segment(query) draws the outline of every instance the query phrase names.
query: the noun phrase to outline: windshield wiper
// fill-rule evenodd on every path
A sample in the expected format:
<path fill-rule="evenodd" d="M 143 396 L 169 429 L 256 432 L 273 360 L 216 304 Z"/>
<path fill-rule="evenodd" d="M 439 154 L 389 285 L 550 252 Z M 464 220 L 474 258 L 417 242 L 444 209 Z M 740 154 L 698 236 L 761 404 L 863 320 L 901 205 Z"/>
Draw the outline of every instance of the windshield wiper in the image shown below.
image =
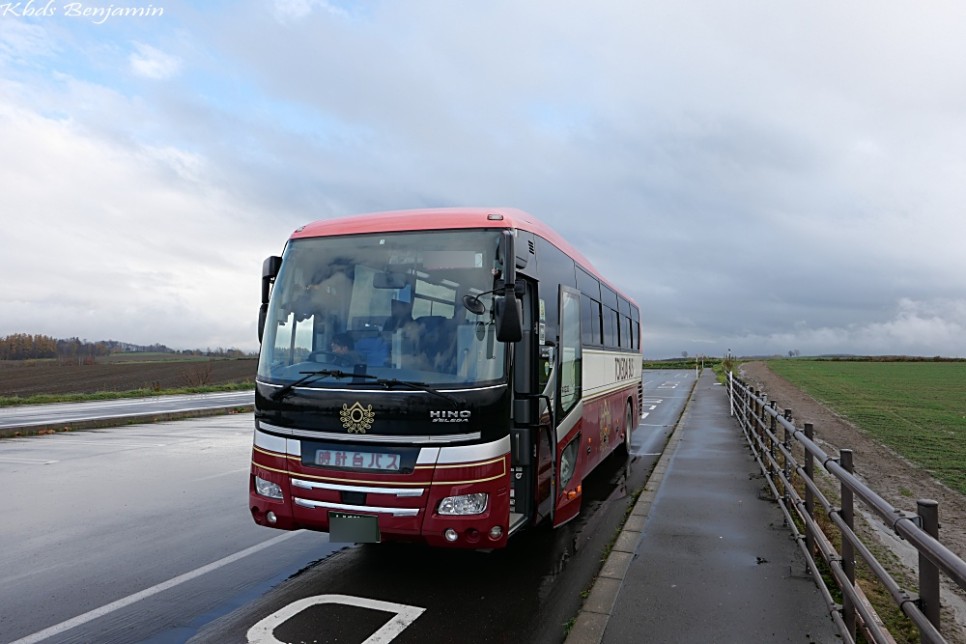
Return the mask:
<path fill-rule="evenodd" d="M 381 385 L 387 389 L 391 389 L 395 386 L 399 385 L 407 387 L 413 390 L 418 390 L 426 392 L 444 399 L 459 407 L 463 403 L 454 396 L 441 392 L 425 383 L 414 381 L 381 378 L 370 376 L 376 384 Z"/>
<path fill-rule="evenodd" d="M 422 382 L 383 378 L 375 375 L 363 373 L 324 369 L 306 372 L 299 372 L 305 374 L 301 378 L 286 384 L 272 395 L 273 400 L 280 401 L 297 387 L 317 378 L 330 377 L 337 379 L 350 378 L 358 378 L 367 379 L 387 389 L 391 389 L 396 386 L 403 386 L 412 389 L 426 392 L 444 399 L 457 406 L 462 404 L 460 400 L 455 397 L 437 390 L 426 383 Z"/>
<path fill-rule="evenodd" d="M 272 395 L 272 400 L 280 401 L 297 387 L 317 378 L 326 377 L 332 377 L 339 378 L 356 375 L 338 370 L 330 370 L 327 369 L 323 370 L 306 371 L 300 372 L 305 375 L 287 384 L 282 387 Z"/>

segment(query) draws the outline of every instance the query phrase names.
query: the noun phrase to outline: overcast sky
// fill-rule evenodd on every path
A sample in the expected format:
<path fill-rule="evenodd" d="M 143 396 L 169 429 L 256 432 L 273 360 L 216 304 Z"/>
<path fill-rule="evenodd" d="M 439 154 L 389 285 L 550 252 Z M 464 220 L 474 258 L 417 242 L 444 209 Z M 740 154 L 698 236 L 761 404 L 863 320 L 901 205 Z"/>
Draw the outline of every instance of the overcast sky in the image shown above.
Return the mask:
<path fill-rule="evenodd" d="M 959 0 L 838 2 L 453 0 L 275 0 L 92 4 L 47 1 L 0 4 L 0 335 L 26 333 L 195 348 L 255 348 L 261 261 L 281 250 L 292 229 L 309 221 L 377 210 L 452 205 L 511 206 L 527 210 L 556 229 L 642 306 L 645 356 L 847 352 L 966 356 L 966 4 Z M 104 16 L 99 11 L 122 7 L 146 9 L 145 15 Z"/>

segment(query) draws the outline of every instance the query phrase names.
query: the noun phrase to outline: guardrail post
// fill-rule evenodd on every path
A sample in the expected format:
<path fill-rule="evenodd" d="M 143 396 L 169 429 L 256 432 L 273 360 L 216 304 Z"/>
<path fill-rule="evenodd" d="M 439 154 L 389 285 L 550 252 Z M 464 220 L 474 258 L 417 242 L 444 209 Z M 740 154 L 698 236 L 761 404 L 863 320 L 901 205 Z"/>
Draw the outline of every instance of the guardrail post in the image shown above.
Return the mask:
<path fill-rule="evenodd" d="M 855 587 L 855 560 L 854 547 L 848 538 L 843 533 L 841 551 L 843 572 L 844 572 L 850 585 Z M 854 529 L 854 504 L 853 493 L 843 480 L 841 487 L 841 515 L 844 522 L 850 531 Z M 843 593 L 843 620 L 853 642 L 856 636 L 856 613 L 854 604 L 848 593 Z M 850 473 L 854 471 L 852 450 L 844 449 L 840 451 L 839 463 L 843 469 Z"/>
<path fill-rule="evenodd" d="M 746 393 L 746 405 L 744 411 L 744 417 L 745 425 L 749 430 L 754 431 L 753 419 L 754 419 L 756 411 L 756 402 L 754 399 L 755 392 L 749 387 Z"/>
<path fill-rule="evenodd" d="M 787 425 L 783 425 L 783 437 L 782 441 L 783 449 L 783 473 L 784 477 L 783 490 L 783 495 L 785 500 L 786 506 L 790 507 L 790 503 L 791 495 L 789 489 L 792 479 L 791 464 L 789 456 L 791 452 L 790 432 Z M 792 409 L 786 409 L 784 415 L 786 421 L 791 422 L 792 416 Z"/>
<path fill-rule="evenodd" d="M 728 374 L 729 390 L 730 414 L 731 418 L 735 416 L 734 391 L 734 376 L 733 372 L 729 370 Z"/>
<path fill-rule="evenodd" d="M 810 520 L 814 523 L 814 499 L 812 490 L 810 486 L 805 485 L 805 511 Z M 810 450 L 806 449 L 804 468 L 806 475 L 809 480 L 814 480 L 814 458 Z M 814 556 L 815 550 L 814 537 L 811 530 L 805 529 L 806 548 L 810 555 Z M 814 437 L 814 429 L 812 423 L 805 423 L 804 428 L 805 436 L 811 441 Z"/>
<path fill-rule="evenodd" d="M 773 400 L 771 403 L 772 408 L 775 413 L 769 415 L 768 450 L 770 456 L 769 465 L 769 473 L 773 479 L 776 472 L 774 464 L 776 463 L 775 456 L 775 443 L 773 438 L 776 434 L 777 428 L 777 424 L 776 415 L 778 411 L 778 406 L 777 402 Z"/>
<path fill-rule="evenodd" d="M 743 426 L 750 428 L 750 421 L 753 405 L 753 398 L 752 400 L 753 391 L 749 386 L 742 390 L 742 395 L 743 403 L 740 412 Z"/>
<path fill-rule="evenodd" d="M 761 430 L 760 423 L 763 421 L 764 415 L 763 409 L 764 405 L 756 399 L 753 403 L 752 414 L 752 418 L 749 420 L 754 422 L 753 428 L 754 434 L 761 440 Z M 758 399 L 762 396 L 762 392 L 755 390 L 755 395 Z"/>
<path fill-rule="evenodd" d="M 940 613 L 939 572 L 938 567 L 933 564 L 920 552 L 919 557 L 919 587 L 920 609 L 936 629 L 940 631 Z M 919 499 L 917 503 L 917 514 L 921 521 L 923 530 L 931 536 L 938 539 L 938 502 L 930 499 Z"/>
<path fill-rule="evenodd" d="M 757 393 L 749 387 L 747 395 L 748 395 L 748 404 L 746 408 L 746 420 L 749 431 L 757 434 L 757 429 L 754 421 L 757 416 L 757 402 L 754 397 Z"/>
<path fill-rule="evenodd" d="M 766 422 L 768 415 L 769 402 L 765 393 L 766 392 L 760 392 L 760 394 L 762 401 L 759 408 L 759 415 L 757 427 L 757 434 L 759 438 L 759 443 L 762 449 L 764 449 L 766 445 L 767 433 L 767 427 Z"/>
<path fill-rule="evenodd" d="M 746 426 L 750 432 L 755 432 L 756 430 L 754 422 L 756 415 L 757 403 L 754 397 L 755 395 L 755 391 L 749 387 L 747 391 L 747 404 L 745 410 L 745 416 Z"/>

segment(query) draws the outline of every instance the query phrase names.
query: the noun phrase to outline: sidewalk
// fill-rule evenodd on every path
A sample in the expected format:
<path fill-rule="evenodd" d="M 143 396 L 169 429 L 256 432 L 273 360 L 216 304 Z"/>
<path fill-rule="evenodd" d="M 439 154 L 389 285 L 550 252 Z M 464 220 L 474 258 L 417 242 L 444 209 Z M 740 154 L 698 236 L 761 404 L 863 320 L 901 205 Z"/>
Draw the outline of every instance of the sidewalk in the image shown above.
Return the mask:
<path fill-rule="evenodd" d="M 566 640 L 567 644 L 784 642 L 821 643 L 841 641 L 821 596 L 805 566 L 804 559 L 783 521 L 782 513 L 765 489 L 758 468 L 735 421 L 730 417 L 726 393 L 709 369 L 703 373 L 678 425 L 614 547 Z"/>

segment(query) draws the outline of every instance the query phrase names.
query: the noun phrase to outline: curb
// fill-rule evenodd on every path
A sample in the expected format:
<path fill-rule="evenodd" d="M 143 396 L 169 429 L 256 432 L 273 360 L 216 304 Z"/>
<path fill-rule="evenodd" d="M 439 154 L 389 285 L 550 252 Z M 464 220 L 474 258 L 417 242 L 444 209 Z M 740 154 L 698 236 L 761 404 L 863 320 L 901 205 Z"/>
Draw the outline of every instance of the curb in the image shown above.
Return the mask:
<path fill-rule="evenodd" d="M 684 410 L 675 425 L 662 454 L 647 480 L 632 510 L 620 532 L 606 561 L 599 572 L 589 595 L 578 613 L 576 621 L 565 640 L 565 644 L 600 644 L 628 569 L 634 557 L 643 532 L 645 523 L 681 438 L 679 430 L 688 414 L 698 381 L 696 377 L 689 393 Z"/>

